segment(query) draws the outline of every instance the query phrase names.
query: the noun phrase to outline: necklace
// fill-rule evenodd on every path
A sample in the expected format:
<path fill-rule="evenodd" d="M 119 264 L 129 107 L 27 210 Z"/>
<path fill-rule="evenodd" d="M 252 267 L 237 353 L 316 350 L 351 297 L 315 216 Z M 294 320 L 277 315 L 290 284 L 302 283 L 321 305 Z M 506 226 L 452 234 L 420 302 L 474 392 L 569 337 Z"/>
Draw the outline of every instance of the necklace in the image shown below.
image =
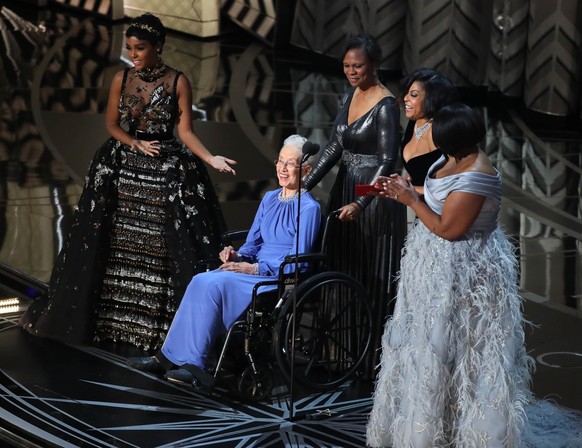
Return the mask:
<path fill-rule="evenodd" d="M 159 79 L 165 72 L 166 66 L 161 57 L 160 57 L 157 62 L 153 67 L 149 68 L 144 68 L 141 70 L 136 70 L 136 74 L 139 79 L 146 82 L 153 82 Z"/>
<path fill-rule="evenodd" d="M 288 202 L 292 201 L 298 197 L 299 195 L 299 191 L 290 196 L 283 196 L 283 189 L 279 192 L 278 197 L 278 199 L 283 202 Z M 303 188 L 300 191 L 302 195 L 307 190 Z"/>
<path fill-rule="evenodd" d="M 414 131 L 417 142 L 419 140 L 429 128 L 432 122 L 432 120 L 430 120 L 420 127 L 419 128 L 415 122 Z"/>

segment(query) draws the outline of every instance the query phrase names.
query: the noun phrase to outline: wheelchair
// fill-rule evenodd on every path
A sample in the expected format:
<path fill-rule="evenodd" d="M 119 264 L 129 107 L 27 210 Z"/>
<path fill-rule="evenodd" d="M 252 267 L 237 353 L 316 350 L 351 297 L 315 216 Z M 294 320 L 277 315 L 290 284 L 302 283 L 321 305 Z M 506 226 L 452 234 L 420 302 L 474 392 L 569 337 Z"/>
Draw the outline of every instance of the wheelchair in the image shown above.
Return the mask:
<path fill-rule="evenodd" d="M 243 346 L 242 352 L 243 362 L 230 360 L 230 364 L 236 366 L 236 373 L 238 394 L 245 399 L 257 401 L 269 396 L 273 387 L 273 372 L 277 366 L 284 381 L 288 386 L 297 385 L 305 389 L 322 391 L 335 388 L 357 375 L 371 344 L 372 315 L 370 301 L 363 286 L 352 277 L 343 273 L 327 270 L 328 262 L 325 251 L 330 222 L 337 214 L 331 213 L 325 220 L 318 252 L 288 256 L 280 266 L 277 279 L 263 281 L 254 286 L 251 304 L 240 320 L 236 321 L 227 332 L 212 375 L 216 381 L 221 373 L 226 359 L 241 353 L 232 349 L 233 341 L 238 340 Z M 225 243 L 246 238 L 246 231 L 225 233 Z M 303 268 L 289 274 L 284 272 L 286 266 L 297 263 Z M 265 286 L 276 287 L 272 291 L 260 292 Z"/>

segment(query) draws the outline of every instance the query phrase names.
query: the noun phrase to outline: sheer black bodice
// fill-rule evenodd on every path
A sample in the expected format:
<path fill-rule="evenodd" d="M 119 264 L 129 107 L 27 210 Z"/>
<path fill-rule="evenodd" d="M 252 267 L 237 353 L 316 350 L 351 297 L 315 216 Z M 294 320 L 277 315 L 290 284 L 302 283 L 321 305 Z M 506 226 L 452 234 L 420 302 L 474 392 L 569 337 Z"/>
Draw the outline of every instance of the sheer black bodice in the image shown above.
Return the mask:
<path fill-rule="evenodd" d="M 121 120 L 129 129 L 133 133 L 136 129 L 151 134 L 171 134 L 176 124 L 178 111 L 176 90 L 178 79 L 181 73 L 166 66 L 163 75 L 154 81 L 148 82 L 139 78 L 135 69 L 125 69 L 122 87 L 122 93 L 119 104 L 119 111 L 121 115 Z"/>

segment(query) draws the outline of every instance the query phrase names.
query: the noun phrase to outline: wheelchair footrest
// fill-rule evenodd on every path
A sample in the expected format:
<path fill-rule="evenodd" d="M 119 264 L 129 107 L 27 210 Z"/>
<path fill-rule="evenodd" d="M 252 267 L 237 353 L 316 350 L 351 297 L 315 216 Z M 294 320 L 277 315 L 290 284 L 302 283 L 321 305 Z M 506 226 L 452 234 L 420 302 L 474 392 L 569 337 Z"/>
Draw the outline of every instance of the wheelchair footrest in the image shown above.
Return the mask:
<path fill-rule="evenodd" d="M 211 389 L 215 386 L 216 380 L 214 376 L 194 365 L 187 365 L 181 365 L 178 369 L 171 370 L 166 373 L 166 379 L 170 381 L 189 384 L 196 386 L 202 387 L 207 389 Z"/>

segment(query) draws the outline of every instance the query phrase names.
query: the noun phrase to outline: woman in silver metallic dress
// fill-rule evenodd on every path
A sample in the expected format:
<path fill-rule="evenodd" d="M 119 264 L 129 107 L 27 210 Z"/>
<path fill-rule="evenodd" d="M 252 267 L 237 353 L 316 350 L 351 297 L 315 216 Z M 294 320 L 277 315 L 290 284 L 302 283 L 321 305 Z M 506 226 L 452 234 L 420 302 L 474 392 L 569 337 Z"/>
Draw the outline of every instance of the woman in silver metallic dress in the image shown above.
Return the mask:
<path fill-rule="evenodd" d="M 390 303 L 395 289 L 393 280 L 399 268 L 400 254 L 406 230 L 405 208 L 391 201 L 379 201 L 372 197 L 355 196 L 355 185 L 360 184 L 371 184 L 377 176 L 393 173 L 396 169 L 399 158 L 400 131 L 399 110 L 395 106 L 395 97 L 378 79 L 377 72 L 381 59 L 381 51 L 373 36 L 363 34 L 351 38 L 346 45 L 343 58 L 344 73 L 351 86 L 342 97 L 330 139 L 313 171 L 306 177 L 305 186 L 310 191 L 340 161 L 339 170 L 328 201 L 327 212 L 339 210 L 339 214 L 330 229 L 330 244 L 328 249 L 333 269 L 347 273 L 361 282 L 368 292 L 373 308 L 372 348 L 366 366 L 368 376 L 372 376 L 383 324 L 391 307 Z"/>
<path fill-rule="evenodd" d="M 235 174 L 231 166 L 235 161 L 211 153 L 192 131 L 191 114 L 192 93 L 189 81 L 183 74 L 164 64 L 161 57 L 166 31 L 160 20 L 151 14 L 144 14 L 131 22 L 126 33 L 126 48 L 134 67 L 120 70 L 112 82 L 106 114 L 106 128 L 112 137 L 101 146 L 92 160 L 84 189 L 75 212 L 69 236 L 55 264 L 47 296 L 35 301 L 21 320 L 21 325 L 32 334 L 77 343 L 96 341 L 124 341 L 147 350 L 156 350 L 160 348 L 183 293 L 194 273 L 197 261 L 215 256 L 220 247 L 220 236 L 225 227 L 221 211 L 204 163 L 220 171 Z M 181 142 L 174 137 L 175 126 Z"/>

